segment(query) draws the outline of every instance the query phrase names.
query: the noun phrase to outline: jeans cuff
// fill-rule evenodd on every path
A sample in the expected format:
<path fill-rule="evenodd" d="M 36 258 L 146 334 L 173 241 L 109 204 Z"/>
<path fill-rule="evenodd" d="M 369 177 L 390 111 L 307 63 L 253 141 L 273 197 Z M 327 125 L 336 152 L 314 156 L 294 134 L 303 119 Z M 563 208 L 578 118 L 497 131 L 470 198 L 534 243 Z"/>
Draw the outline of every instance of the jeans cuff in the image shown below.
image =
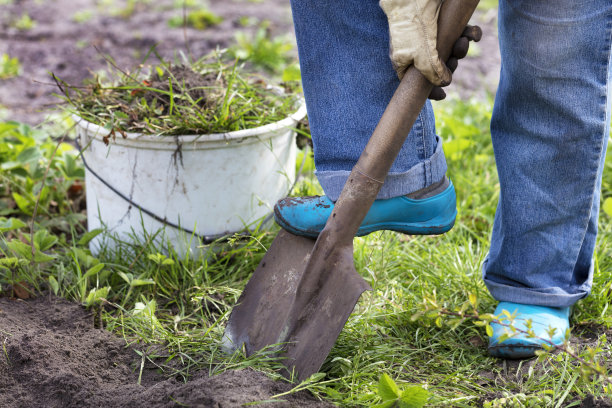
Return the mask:
<path fill-rule="evenodd" d="M 571 306 L 584 297 L 588 296 L 590 290 L 580 290 L 573 294 L 564 292 L 561 288 L 528 288 L 512 286 L 495 282 L 485 277 L 484 282 L 492 296 L 498 301 L 503 302 L 501 301 L 533 305 L 551 307 L 567 307 Z"/>
<path fill-rule="evenodd" d="M 384 184 L 379 192 L 377 199 L 387 199 L 412 193 L 441 180 L 446 173 L 447 167 L 441 139 L 436 135 L 437 146 L 432 156 L 416 165 L 404 172 L 390 172 L 387 176 Z M 326 195 L 334 202 L 338 199 L 342 189 L 351 171 L 341 170 L 339 171 L 314 171 Z"/>

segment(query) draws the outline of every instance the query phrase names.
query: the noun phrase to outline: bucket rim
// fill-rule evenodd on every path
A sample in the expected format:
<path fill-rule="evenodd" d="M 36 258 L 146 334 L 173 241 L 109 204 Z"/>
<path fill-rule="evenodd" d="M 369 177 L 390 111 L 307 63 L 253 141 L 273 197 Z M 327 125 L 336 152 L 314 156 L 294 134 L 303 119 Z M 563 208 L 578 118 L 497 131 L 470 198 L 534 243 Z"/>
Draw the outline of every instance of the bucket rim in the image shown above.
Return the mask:
<path fill-rule="evenodd" d="M 285 129 L 294 125 L 305 117 L 307 113 L 304 99 L 300 98 L 298 102 L 299 106 L 295 112 L 283 119 L 269 124 L 253 128 L 221 133 L 202 134 L 170 135 L 148 134 L 137 132 L 124 132 L 128 138 L 124 139 L 119 136 L 116 140 L 117 144 L 121 144 L 120 140 L 124 140 L 129 143 L 130 140 L 137 140 L 141 142 L 164 143 L 166 138 L 168 143 L 175 144 L 176 138 L 180 138 L 181 142 L 188 143 L 200 143 L 217 142 L 221 141 L 225 142 L 229 141 L 274 134 L 277 131 Z M 94 138 L 100 140 L 108 134 L 108 130 L 101 126 L 88 121 L 76 114 L 71 115 L 77 127 L 82 129 Z"/>

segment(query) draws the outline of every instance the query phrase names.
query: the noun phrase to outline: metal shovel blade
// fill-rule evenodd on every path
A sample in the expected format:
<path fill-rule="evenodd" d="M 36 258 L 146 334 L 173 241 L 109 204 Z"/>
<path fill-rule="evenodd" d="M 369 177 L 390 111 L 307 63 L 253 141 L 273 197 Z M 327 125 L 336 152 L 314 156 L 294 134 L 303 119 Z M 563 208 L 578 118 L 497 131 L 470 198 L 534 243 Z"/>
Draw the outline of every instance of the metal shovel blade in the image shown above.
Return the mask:
<path fill-rule="evenodd" d="M 248 356 L 268 346 L 284 342 L 281 332 L 285 324 L 295 298 L 296 289 L 308 262 L 315 240 L 298 236 L 285 231 L 281 230 L 254 272 L 233 309 L 228 320 L 223 337 L 223 347 L 226 352 L 231 352 L 244 346 Z"/>
<path fill-rule="evenodd" d="M 252 276 L 232 312 L 224 333 L 223 346 L 228 353 L 244 346 L 247 356 L 272 345 L 287 368 L 287 374 L 294 372 L 300 381 L 318 371 L 331 349 L 363 291 L 370 289 L 369 285 L 357 272 L 354 266 L 352 239 L 349 245 L 327 246 L 328 240 L 319 238 L 315 246 L 315 240 L 294 235 L 281 230 Z"/>
<path fill-rule="evenodd" d="M 352 239 L 347 243 L 329 246 L 319 240 L 314 248 L 309 262 L 304 271 L 304 279 L 298 287 L 294 304 L 288 318 L 283 332 L 288 334 L 286 346 L 282 355 L 289 374 L 293 374 L 301 381 L 318 372 L 336 341 L 362 293 L 366 290 L 371 290 L 370 286 L 356 271 L 354 264 Z"/>

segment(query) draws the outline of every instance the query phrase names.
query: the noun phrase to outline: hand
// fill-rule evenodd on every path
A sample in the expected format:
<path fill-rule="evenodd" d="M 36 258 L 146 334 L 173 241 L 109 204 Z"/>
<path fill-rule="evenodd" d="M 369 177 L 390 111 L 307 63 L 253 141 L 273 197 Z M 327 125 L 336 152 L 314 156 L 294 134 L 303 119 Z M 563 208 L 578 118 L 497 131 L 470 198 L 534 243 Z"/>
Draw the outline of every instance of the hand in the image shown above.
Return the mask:
<path fill-rule="evenodd" d="M 440 59 L 436 48 L 437 40 L 437 22 L 442 0 L 380 0 L 380 5 L 387 16 L 389 23 L 391 60 L 400 80 L 410 65 L 414 65 L 430 82 L 437 86 L 445 86 L 451 83 L 453 67 L 456 68 L 457 60 L 464 57 L 467 52 L 467 45 L 470 39 L 476 41 L 480 39 L 481 31 L 479 27 L 468 27 L 455 45 L 452 55 L 448 62 L 449 66 Z M 450 61 L 454 58 L 454 62 Z"/>
<path fill-rule="evenodd" d="M 479 42 L 482 36 L 482 29 L 478 26 L 473 26 L 467 25 L 460 38 L 455 42 L 450 56 L 445 65 L 450 69 L 451 73 L 454 73 L 458 65 L 458 61 L 467 55 L 469 48 L 469 41 Z M 446 95 L 445 91 L 442 88 L 442 86 L 435 86 L 428 97 L 429 99 L 436 100 L 441 100 L 445 99 Z"/>

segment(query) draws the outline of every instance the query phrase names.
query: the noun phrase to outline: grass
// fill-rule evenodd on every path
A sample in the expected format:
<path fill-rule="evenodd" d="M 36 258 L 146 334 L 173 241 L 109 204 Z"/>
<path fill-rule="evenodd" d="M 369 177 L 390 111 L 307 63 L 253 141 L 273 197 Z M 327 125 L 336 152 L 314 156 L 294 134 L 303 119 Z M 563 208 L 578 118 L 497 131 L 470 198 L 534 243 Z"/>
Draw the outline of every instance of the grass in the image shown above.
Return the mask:
<path fill-rule="evenodd" d="M 95 77 L 90 79 L 88 86 L 82 87 L 73 86 L 55 77 L 68 111 L 88 121 L 102 126 L 112 133 L 138 132 L 149 134 L 175 135 L 221 133 L 261 126 L 284 119 L 295 110 L 295 95 L 270 86 L 261 76 L 247 74 L 236 60 L 230 64 L 222 59 L 222 53 L 215 52 L 194 62 L 184 61 L 173 63 L 165 61 L 153 66 L 142 66 L 132 73 L 119 69 L 109 60 L 114 69 L 110 78 Z"/>
<path fill-rule="evenodd" d="M 355 239 L 355 262 L 358 270 L 374 289 L 364 294 L 321 370 L 324 374 L 298 386 L 341 406 L 373 406 L 403 393 L 426 389 L 428 394 L 427 406 L 482 407 L 528 406 L 575 407 L 588 395 L 605 396 L 600 378 L 581 374 L 578 362 L 565 353 L 547 354 L 538 361 L 504 362 L 487 356 L 485 330 L 469 320 L 457 323 L 436 313 L 419 316 L 426 302 L 434 301 L 450 310 L 461 308 L 474 295 L 482 312 L 492 312 L 495 303 L 481 280 L 480 267 L 486 254 L 499 189 L 489 135 L 490 103 L 450 100 L 437 105 L 437 131 L 444 139 L 450 174 L 458 193 L 459 218 L 453 231 L 442 236 L 418 237 L 382 232 Z M 14 284 L 26 282 L 32 292 L 47 290 L 90 306 L 102 326 L 125 339 L 167 374 L 187 378 L 198 369 L 214 374 L 227 370 L 251 367 L 274 376 L 279 362 L 268 359 L 265 352 L 248 358 L 238 352 L 232 356 L 222 355 L 218 344 L 228 315 L 250 275 L 272 241 L 275 232 L 257 231 L 251 235 L 204 248 L 198 259 L 180 258 L 170 247 L 148 236 L 103 249 L 94 257 L 86 245 L 98 231 L 86 234 L 76 204 L 79 195 L 68 191 L 82 178 L 80 162 L 65 158 L 75 156 L 67 146 L 54 155 L 50 135 L 21 125 L 6 124 L 0 130 L 0 159 L 14 163 L 7 168 L 3 163 L 0 184 L 0 233 L 0 290 L 7 292 Z M 612 214 L 602 211 L 595 260 L 593 295 L 578 303 L 573 318 L 575 333 L 596 333 L 589 341 L 575 346 L 588 359 L 587 344 L 610 370 L 611 348 L 603 333 L 612 326 L 609 309 L 612 296 Z M 62 179 L 57 191 L 49 191 L 34 218 L 35 239 L 31 233 L 32 207 L 18 205 L 13 194 L 32 194 L 32 201 L 43 182 L 42 173 L 48 167 L 55 184 Z M 321 193 L 312 172 L 312 160 L 309 156 L 295 194 Z M 603 199 L 612 198 L 612 158 L 609 153 L 604 174 Z M 71 197 L 61 204 L 52 202 L 63 195 Z M 33 256 L 28 242 L 36 242 Z M 33 149 L 41 153 L 30 159 Z M 395 393 L 389 379 L 398 386 Z"/>

